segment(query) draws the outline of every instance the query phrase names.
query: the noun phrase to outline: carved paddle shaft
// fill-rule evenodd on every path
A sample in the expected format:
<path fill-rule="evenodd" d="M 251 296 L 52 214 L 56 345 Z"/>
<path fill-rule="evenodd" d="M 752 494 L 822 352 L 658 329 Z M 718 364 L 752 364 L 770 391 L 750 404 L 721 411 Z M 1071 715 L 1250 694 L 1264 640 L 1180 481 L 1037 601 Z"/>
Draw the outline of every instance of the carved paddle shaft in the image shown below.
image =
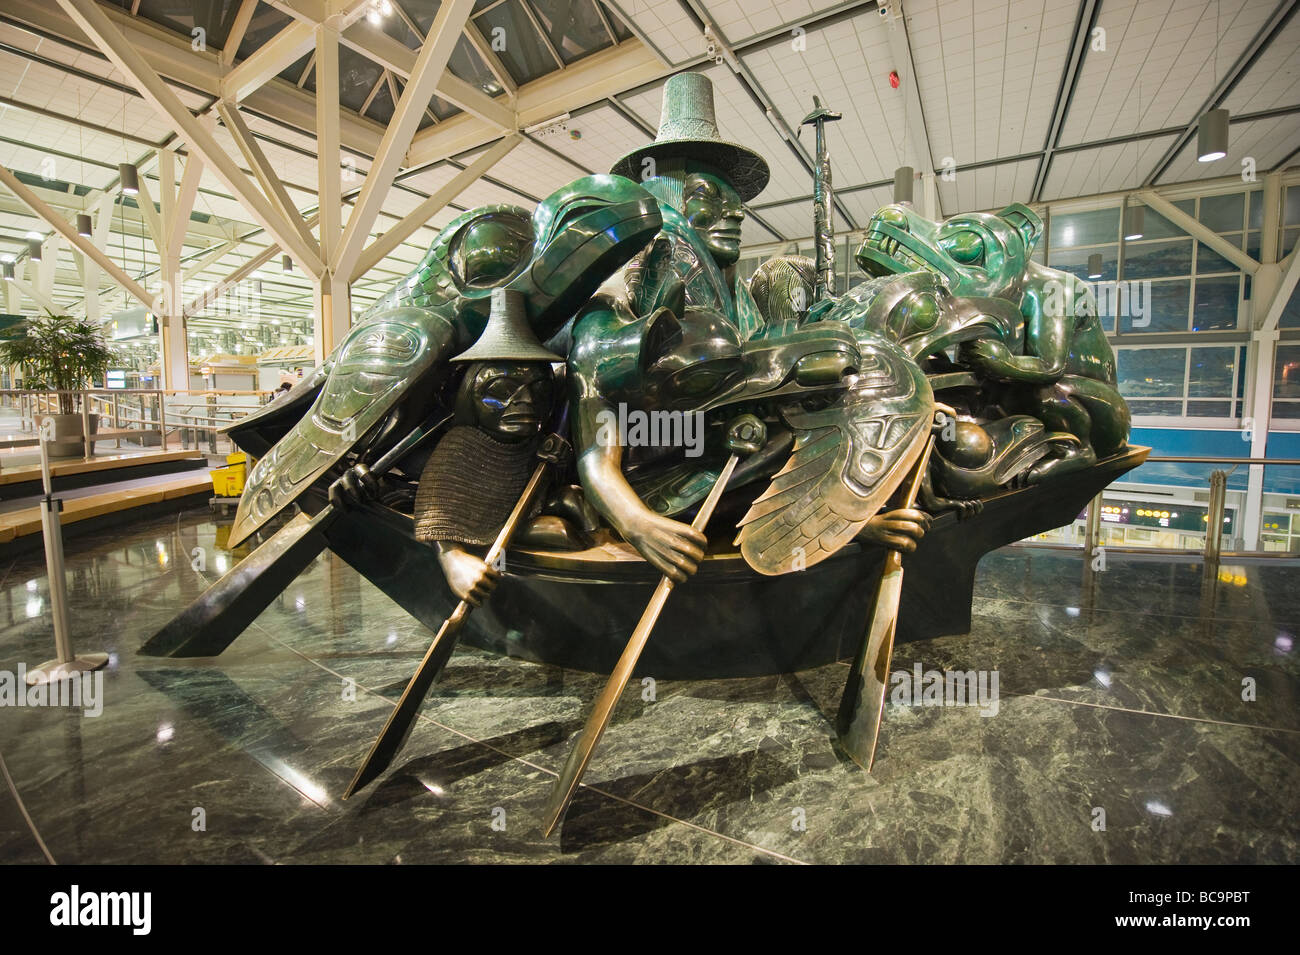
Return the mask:
<path fill-rule="evenodd" d="M 461 600 L 436 634 L 394 709 L 342 797 L 346 800 L 385 771 L 405 744 L 423 702 L 453 653 L 463 624 L 473 609 L 467 600 Z M 484 558 L 484 562 L 490 566 L 496 563 L 507 547 L 535 497 L 549 467 L 561 460 L 568 444 L 557 436 L 564 431 L 568 408 L 560 414 L 560 426 L 538 452 L 542 459 L 536 467 L 520 497 Z"/>
<path fill-rule="evenodd" d="M 554 786 L 545 812 L 543 834 L 549 836 L 563 816 L 574 794 L 644 649 L 675 582 L 665 574 L 661 579 L 595 705 Z M 705 528 L 743 453 L 752 453 L 760 449 L 766 441 L 766 428 L 760 420 L 750 415 L 743 415 L 730 426 L 728 443 L 733 452 L 690 526 L 701 533 Z"/>
<path fill-rule="evenodd" d="M 312 518 L 299 514 L 237 564 L 154 635 L 140 648 L 141 655 L 177 657 L 216 656 L 225 650 L 316 557 L 328 545 L 324 533 L 340 514 L 337 506 L 329 502 Z M 450 416 L 446 415 L 416 428 L 378 460 L 368 472 L 376 477 L 385 473 L 439 430 Z"/>
<path fill-rule="evenodd" d="M 837 726 L 844 749 L 857 764 L 871 772 L 882 718 L 903 579 L 902 553 L 890 548 L 884 559 L 880 578 L 863 641 L 849 674 L 837 716 Z M 931 435 L 913 470 L 898 507 L 913 508 L 925 475 L 934 440 Z"/>

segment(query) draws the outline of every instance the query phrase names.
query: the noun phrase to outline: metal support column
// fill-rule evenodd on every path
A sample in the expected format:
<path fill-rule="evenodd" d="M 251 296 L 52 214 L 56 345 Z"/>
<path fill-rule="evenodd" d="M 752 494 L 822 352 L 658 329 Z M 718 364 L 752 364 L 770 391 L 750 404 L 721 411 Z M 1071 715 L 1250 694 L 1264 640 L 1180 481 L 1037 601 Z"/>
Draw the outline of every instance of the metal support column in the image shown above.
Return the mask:
<path fill-rule="evenodd" d="M 69 628 L 64 556 L 59 515 L 62 508 L 62 500 L 53 498 L 47 441 L 53 439 L 53 421 L 41 428 L 40 436 L 41 466 L 44 496 L 41 502 L 41 514 L 56 652 L 55 658 L 27 671 L 26 680 L 28 685 L 47 684 L 75 677 L 80 673 L 98 670 L 107 664 L 109 656 L 105 653 L 75 655 L 72 649 Z"/>
<path fill-rule="evenodd" d="M 1217 576 L 1226 508 L 1226 483 L 1228 472 L 1220 469 L 1212 472 L 1210 476 L 1210 486 L 1204 555 L 1204 571 L 1207 576 Z"/>

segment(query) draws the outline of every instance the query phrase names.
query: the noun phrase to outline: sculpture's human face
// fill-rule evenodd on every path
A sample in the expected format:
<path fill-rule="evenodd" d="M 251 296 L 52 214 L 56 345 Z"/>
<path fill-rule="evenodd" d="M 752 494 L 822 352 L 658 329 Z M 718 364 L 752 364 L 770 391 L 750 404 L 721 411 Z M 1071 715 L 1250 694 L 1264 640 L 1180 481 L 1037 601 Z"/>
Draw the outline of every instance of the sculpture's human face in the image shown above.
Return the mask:
<path fill-rule="evenodd" d="M 501 441 L 512 442 L 526 440 L 539 432 L 552 399 L 552 376 L 550 366 L 543 362 L 501 362 L 484 363 L 474 375 L 471 392 L 476 425 Z"/>
<path fill-rule="evenodd" d="M 710 172 L 698 170 L 688 173 L 683 183 L 684 214 L 689 223 L 698 233 L 719 267 L 726 268 L 736 263 L 740 257 L 741 239 L 741 224 L 745 216 L 742 202 L 737 192 L 725 178 Z"/>

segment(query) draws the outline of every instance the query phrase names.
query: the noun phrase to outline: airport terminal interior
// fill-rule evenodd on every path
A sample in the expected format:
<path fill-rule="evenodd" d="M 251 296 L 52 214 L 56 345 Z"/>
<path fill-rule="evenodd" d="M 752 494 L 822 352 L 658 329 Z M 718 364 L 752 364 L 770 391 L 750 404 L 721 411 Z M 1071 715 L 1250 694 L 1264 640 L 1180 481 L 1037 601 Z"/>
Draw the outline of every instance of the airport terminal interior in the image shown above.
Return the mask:
<path fill-rule="evenodd" d="M 1289 863 L 1300 837 L 1300 163 L 1300 0 L 4 0 L 0 24 L 0 861 L 11 864 L 848 863 Z"/>

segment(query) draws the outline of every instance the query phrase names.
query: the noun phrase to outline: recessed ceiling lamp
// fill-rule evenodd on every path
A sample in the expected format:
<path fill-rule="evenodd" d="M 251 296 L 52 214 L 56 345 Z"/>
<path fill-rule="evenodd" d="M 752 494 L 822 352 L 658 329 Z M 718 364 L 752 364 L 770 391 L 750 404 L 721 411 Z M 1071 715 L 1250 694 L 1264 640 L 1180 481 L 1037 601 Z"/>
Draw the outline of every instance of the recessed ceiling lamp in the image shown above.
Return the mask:
<path fill-rule="evenodd" d="M 915 175 L 914 167 L 902 166 L 895 169 L 893 184 L 893 202 L 898 203 L 904 203 L 911 204 L 913 200 L 913 191 Z"/>
<path fill-rule="evenodd" d="M 1103 259 L 1101 253 L 1094 253 L 1089 256 L 1088 263 L 1088 279 L 1097 279 L 1101 277 L 1103 270 Z"/>
<path fill-rule="evenodd" d="M 93 237 L 93 227 L 91 218 L 88 214 L 80 213 L 76 218 L 78 236 L 89 238 Z"/>
<path fill-rule="evenodd" d="M 1211 162 L 1226 157 L 1228 145 L 1230 115 L 1228 109 L 1218 108 L 1210 110 L 1201 116 L 1198 125 L 1198 162 Z"/>
<path fill-rule="evenodd" d="M 118 167 L 119 171 L 120 189 L 123 194 L 134 196 L 139 193 L 138 171 L 135 165 L 130 163 L 121 163 Z"/>
<path fill-rule="evenodd" d="M 1125 240 L 1130 241 L 1141 239 L 1144 233 L 1144 206 L 1126 205 L 1123 218 L 1124 226 L 1123 231 Z"/>
<path fill-rule="evenodd" d="M 293 268 L 292 258 L 288 255 L 283 255 L 281 261 L 281 268 L 282 272 L 291 272 Z"/>

